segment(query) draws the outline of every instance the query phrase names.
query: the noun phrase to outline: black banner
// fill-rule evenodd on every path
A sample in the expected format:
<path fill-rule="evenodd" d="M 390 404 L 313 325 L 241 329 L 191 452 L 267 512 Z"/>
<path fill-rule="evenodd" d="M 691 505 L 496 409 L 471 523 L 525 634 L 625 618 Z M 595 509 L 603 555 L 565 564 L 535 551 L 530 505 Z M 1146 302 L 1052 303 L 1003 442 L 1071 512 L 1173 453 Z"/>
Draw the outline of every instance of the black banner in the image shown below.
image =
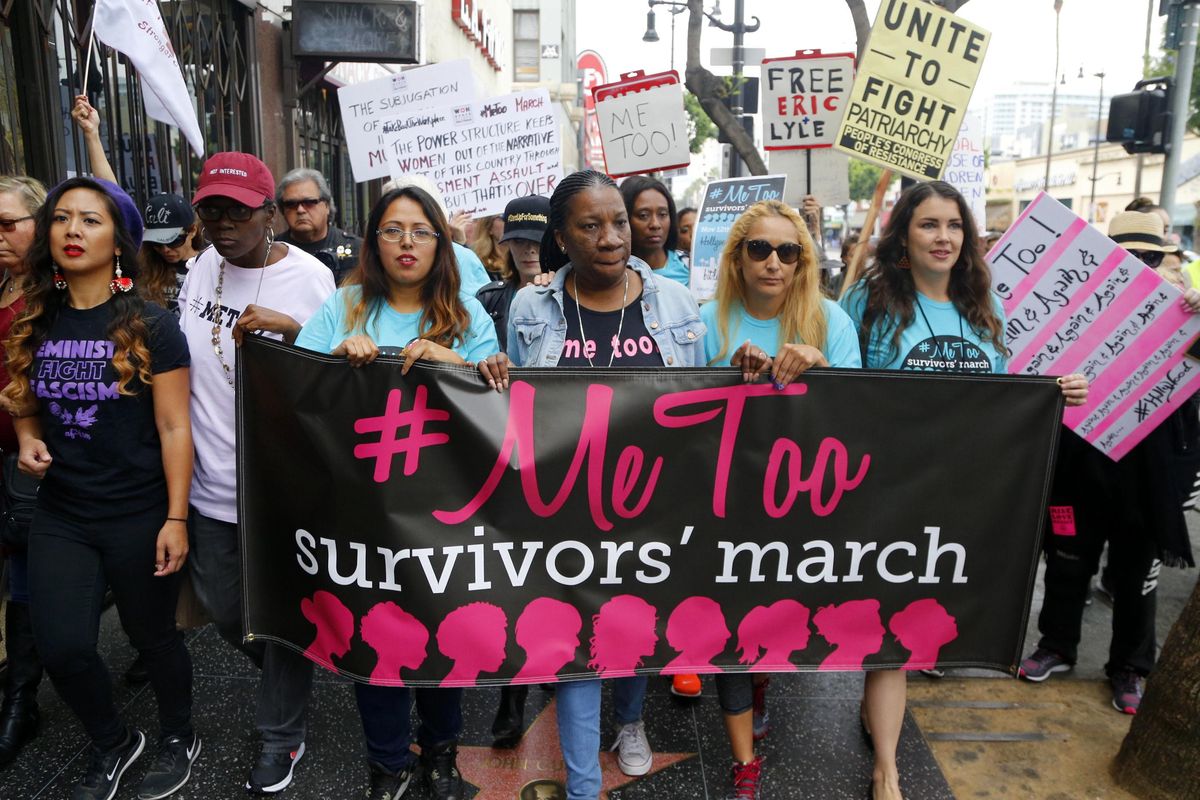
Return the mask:
<path fill-rule="evenodd" d="M 238 354 L 238 472 L 248 635 L 286 642 L 342 674 L 388 685 L 470 685 L 658 672 L 774 671 L 980 665 L 1013 672 L 1020 655 L 1038 557 L 1041 529 L 1062 409 L 1059 389 L 1050 378 L 815 370 L 781 392 L 768 383 L 744 385 L 735 369 L 529 369 L 515 371 L 510 391 L 489 391 L 472 369 L 418 364 L 403 378 L 398 360 L 382 359 L 366 367 L 250 336 Z"/>

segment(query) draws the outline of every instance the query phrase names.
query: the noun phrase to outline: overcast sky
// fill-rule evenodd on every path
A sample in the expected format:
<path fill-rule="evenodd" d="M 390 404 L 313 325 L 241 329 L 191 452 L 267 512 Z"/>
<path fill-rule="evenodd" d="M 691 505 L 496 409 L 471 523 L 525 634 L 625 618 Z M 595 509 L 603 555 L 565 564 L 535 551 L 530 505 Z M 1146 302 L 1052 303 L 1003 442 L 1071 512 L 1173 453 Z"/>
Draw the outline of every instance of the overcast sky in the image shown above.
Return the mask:
<path fill-rule="evenodd" d="M 1148 1 L 1157 9 L 1159 0 L 1064 0 L 1061 15 L 1061 72 L 1065 72 L 1070 90 L 1088 93 L 1099 90 L 1092 72 L 1106 71 L 1105 94 L 1129 91 L 1141 76 Z M 1054 41 L 1055 17 L 1053 0 L 971 0 L 958 14 L 992 32 L 992 40 L 971 105 L 981 104 L 989 95 L 1018 80 L 1049 81 L 1054 72 Z M 653 72 L 670 68 L 671 15 L 663 6 L 656 9 L 659 43 L 642 43 L 648 7 L 645 0 L 580 0 L 577 4 L 577 48 L 597 50 L 605 60 L 611 81 L 620 73 L 640 69 Z M 763 23 L 759 31 L 746 35 L 746 46 L 766 48 L 766 57 L 784 56 L 805 48 L 819 48 L 827 52 L 854 51 L 854 29 L 844 0 L 745 0 L 747 20 L 757 15 Z M 686 54 L 686 11 L 675 20 L 675 67 L 683 74 Z M 710 47 L 732 47 L 732 34 L 705 25 L 701 47 L 706 61 Z M 1155 15 L 1151 40 L 1152 57 L 1159 55 L 1163 19 Z M 733 0 L 723 0 L 721 7 L 723 21 L 732 22 Z M 872 21 L 880 0 L 865 0 Z M 729 74 L 728 68 L 715 68 L 713 72 Z M 1081 66 L 1086 79 L 1076 79 Z"/>

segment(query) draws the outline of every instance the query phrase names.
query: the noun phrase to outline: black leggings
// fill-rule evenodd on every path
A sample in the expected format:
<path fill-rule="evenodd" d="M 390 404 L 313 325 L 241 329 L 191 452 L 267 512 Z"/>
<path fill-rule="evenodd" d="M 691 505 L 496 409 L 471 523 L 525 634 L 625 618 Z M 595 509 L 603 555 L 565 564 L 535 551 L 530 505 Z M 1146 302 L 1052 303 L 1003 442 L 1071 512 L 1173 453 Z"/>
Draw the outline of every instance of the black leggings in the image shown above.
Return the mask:
<path fill-rule="evenodd" d="M 39 508 L 32 521 L 29 548 L 30 607 L 38 653 L 59 695 L 76 714 L 95 746 L 107 751 L 121 742 L 125 730 L 113 701 L 109 674 L 96 649 L 105 588 L 111 586 L 124 632 L 145 661 L 157 700 L 162 736 L 185 735 L 191 731 L 192 666 L 188 652 L 174 622 L 181 573 L 155 578 L 156 538 L 166 518 L 166 504 L 147 511 L 114 519 L 84 520 Z"/>

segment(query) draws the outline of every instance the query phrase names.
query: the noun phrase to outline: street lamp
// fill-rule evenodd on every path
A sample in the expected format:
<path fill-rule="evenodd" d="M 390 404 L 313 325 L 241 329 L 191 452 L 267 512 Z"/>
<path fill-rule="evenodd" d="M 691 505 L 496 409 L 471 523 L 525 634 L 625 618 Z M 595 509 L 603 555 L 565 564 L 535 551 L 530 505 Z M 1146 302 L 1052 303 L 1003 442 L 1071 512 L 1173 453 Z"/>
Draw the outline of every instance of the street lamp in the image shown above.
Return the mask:
<path fill-rule="evenodd" d="M 1054 144 L 1054 127 L 1055 123 L 1058 83 L 1052 81 L 1052 99 L 1049 128 L 1047 140 L 1047 150 L 1045 172 L 1045 177 L 1043 190 L 1049 192 L 1051 167 Z M 1055 76 L 1059 76 L 1059 59 L 1060 51 L 1059 28 L 1062 0 L 1055 0 L 1054 7 L 1056 18 L 1055 30 L 1056 34 L 1055 61 Z M 1062 83 L 1065 83 L 1065 73 L 1062 77 Z"/>
<path fill-rule="evenodd" d="M 1101 119 L 1103 115 L 1104 84 L 1105 72 L 1101 71 L 1092 74 L 1100 81 L 1096 129 L 1093 151 L 1093 165 L 1089 206 L 1089 222 L 1095 223 L 1095 199 L 1099 153 L 1101 138 Z M 1084 71 L 1081 65 L 1078 77 L 1084 78 Z"/>
<path fill-rule="evenodd" d="M 641 40 L 652 43 L 661 41 L 655 27 L 655 14 L 654 7 L 658 5 L 667 6 L 671 17 L 671 69 L 674 70 L 675 44 L 675 24 L 677 15 L 681 13 L 687 9 L 687 3 L 674 0 L 647 0 L 650 7 L 647 16 L 647 29 Z"/>

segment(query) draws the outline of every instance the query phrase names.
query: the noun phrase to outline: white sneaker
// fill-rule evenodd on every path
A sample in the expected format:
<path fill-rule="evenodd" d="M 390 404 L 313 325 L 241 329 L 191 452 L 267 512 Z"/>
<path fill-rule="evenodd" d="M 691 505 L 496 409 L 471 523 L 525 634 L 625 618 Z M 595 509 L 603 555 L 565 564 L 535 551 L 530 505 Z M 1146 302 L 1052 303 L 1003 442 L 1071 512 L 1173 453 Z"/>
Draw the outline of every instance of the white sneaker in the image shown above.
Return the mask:
<path fill-rule="evenodd" d="M 625 775 L 632 776 L 641 776 L 647 774 L 651 767 L 653 759 L 652 751 L 644 731 L 644 723 L 640 721 L 624 725 L 618 728 L 615 741 L 611 749 L 617 752 L 618 766 Z"/>

